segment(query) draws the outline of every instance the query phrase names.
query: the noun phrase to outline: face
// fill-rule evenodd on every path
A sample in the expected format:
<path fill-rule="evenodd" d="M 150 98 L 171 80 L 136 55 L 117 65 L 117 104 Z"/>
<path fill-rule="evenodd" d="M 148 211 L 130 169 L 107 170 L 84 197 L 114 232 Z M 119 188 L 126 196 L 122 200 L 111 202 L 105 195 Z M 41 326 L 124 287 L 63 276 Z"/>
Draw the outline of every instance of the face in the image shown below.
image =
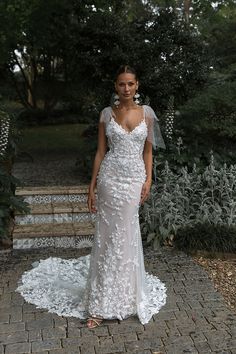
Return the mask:
<path fill-rule="evenodd" d="M 138 88 L 138 82 L 136 79 L 134 74 L 130 73 L 123 73 L 118 76 L 118 77 L 115 84 L 115 89 L 119 97 L 120 101 L 134 100 L 133 99 L 133 98 Z"/>

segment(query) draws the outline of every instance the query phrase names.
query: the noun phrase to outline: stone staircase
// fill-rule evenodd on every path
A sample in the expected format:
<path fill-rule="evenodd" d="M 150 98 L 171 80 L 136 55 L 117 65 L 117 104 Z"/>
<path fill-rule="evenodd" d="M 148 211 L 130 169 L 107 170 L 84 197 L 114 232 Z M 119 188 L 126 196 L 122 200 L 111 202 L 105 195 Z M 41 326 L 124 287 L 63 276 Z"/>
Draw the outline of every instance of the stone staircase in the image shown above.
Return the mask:
<path fill-rule="evenodd" d="M 87 197 L 88 185 L 81 185 L 79 186 L 27 187 L 21 188 L 17 188 L 16 194 L 22 196 L 29 204 L 31 212 L 28 214 L 21 214 L 19 213 L 15 215 L 15 224 L 13 230 L 13 249 L 32 249 L 52 247 L 59 248 L 76 248 L 91 247 L 93 242 L 95 215 L 89 213 L 87 206 Z"/>

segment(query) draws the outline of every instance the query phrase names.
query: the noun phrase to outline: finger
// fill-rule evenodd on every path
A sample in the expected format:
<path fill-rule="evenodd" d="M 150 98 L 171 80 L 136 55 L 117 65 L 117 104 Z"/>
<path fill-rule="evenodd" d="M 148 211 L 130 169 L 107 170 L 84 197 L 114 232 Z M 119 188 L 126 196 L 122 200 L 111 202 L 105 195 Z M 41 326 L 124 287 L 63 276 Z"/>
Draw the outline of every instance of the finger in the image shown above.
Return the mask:
<path fill-rule="evenodd" d="M 141 204 L 143 204 L 146 200 L 148 195 L 145 193 L 145 195 L 143 196 L 141 200 Z"/>
<path fill-rule="evenodd" d="M 95 200 L 96 199 L 92 198 L 91 203 L 91 208 L 92 212 L 96 212 L 97 210 L 95 204 Z"/>
<path fill-rule="evenodd" d="M 144 202 L 145 196 L 145 193 L 141 198 L 141 204 L 145 203 Z"/>
<path fill-rule="evenodd" d="M 92 207 L 91 204 L 91 200 L 89 198 L 88 203 L 88 207 L 90 214 L 91 212 Z"/>

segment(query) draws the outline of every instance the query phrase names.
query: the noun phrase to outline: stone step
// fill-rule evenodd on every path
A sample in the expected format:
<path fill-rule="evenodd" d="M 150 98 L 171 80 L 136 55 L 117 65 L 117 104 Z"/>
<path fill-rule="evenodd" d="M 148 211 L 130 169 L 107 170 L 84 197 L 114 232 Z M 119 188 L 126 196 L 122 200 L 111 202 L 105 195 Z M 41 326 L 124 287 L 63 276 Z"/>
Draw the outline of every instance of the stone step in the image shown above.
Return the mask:
<path fill-rule="evenodd" d="M 87 206 L 88 185 L 82 185 L 78 186 L 60 186 L 38 187 L 29 187 L 17 188 L 16 195 L 21 195 L 28 204 L 29 202 L 30 214 L 15 213 L 15 224 L 13 232 L 13 248 L 18 249 L 52 247 L 59 247 L 72 248 L 91 247 L 94 233 L 94 223 L 96 215 L 89 213 Z"/>
<path fill-rule="evenodd" d="M 86 247 L 90 247 L 92 246 L 94 231 L 94 224 L 91 222 L 73 222 L 71 223 L 50 223 L 44 224 L 22 225 L 15 225 L 13 233 L 13 248 L 16 249 L 36 248 L 49 247 L 79 248 Z"/>
<path fill-rule="evenodd" d="M 32 205 L 37 204 L 41 204 L 43 205 L 53 203 L 71 203 L 76 202 L 80 203 L 81 202 L 85 203 L 87 200 L 88 189 L 88 185 L 82 185 L 80 186 L 61 186 L 39 187 L 25 187 L 16 189 L 16 195 L 22 196 L 25 201 Z"/>
<path fill-rule="evenodd" d="M 51 223 L 58 222 L 56 223 L 65 222 L 75 222 L 90 221 L 94 221 L 95 216 L 94 214 L 90 214 L 87 205 L 83 202 L 58 202 L 60 203 L 52 202 L 54 203 L 42 204 L 34 204 L 30 205 L 30 213 L 26 214 L 19 213 L 15 213 L 15 223 L 23 225 L 24 224 Z"/>
<path fill-rule="evenodd" d="M 88 208 L 86 203 L 82 202 L 73 201 L 73 202 L 68 201 L 66 202 L 53 202 L 45 204 L 35 204 L 29 205 L 30 209 L 30 214 L 33 215 L 46 214 L 71 213 L 85 213 L 89 212 Z M 20 212 L 16 212 L 15 215 L 27 215 L 29 214 L 24 214 Z"/>
<path fill-rule="evenodd" d="M 30 195 L 42 195 L 53 194 L 57 195 L 64 194 L 87 194 L 88 190 L 88 185 L 81 185 L 77 186 L 57 186 L 27 187 L 17 187 L 16 190 L 16 194 L 19 195 L 25 196 Z"/>

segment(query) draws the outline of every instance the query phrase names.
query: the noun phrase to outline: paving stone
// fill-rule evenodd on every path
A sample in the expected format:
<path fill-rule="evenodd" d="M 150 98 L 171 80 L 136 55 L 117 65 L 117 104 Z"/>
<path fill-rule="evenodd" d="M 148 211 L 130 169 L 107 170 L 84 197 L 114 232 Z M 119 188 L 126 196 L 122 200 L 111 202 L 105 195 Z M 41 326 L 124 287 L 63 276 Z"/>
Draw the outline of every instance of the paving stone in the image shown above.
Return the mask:
<path fill-rule="evenodd" d="M 42 318 L 44 319 L 35 320 L 26 322 L 26 328 L 27 330 L 38 329 L 42 329 L 46 327 L 47 328 L 53 327 L 53 323 L 52 318 L 46 319 L 48 318 Z"/>
<path fill-rule="evenodd" d="M 23 315 L 22 310 L 22 306 L 21 308 L 17 307 L 18 308 L 14 310 L 16 311 L 12 311 L 10 317 L 10 323 L 19 322 L 23 321 L 22 320 Z"/>
<path fill-rule="evenodd" d="M 27 353 L 31 353 L 31 347 L 30 343 L 28 343 L 24 342 L 26 343 L 22 343 L 8 344 L 6 345 L 5 354 L 10 354 Z"/>
<path fill-rule="evenodd" d="M 166 312 L 161 312 L 157 314 L 153 315 L 154 320 L 157 321 L 161 319 L 163 320 L 167 320 L 176 319 L 176 316 L 174 311 L 170 311 Z"/>
<path fill-rule="evenodd" d="M 12 292 L 11 301 L 11 306 L 17 305 L 15 306 L 23 305 L 24 301 L 24 299 L 19 293 L 15 292 L 13 294 Z"/>
<path fill-rule="evenodd" d="M 143 333 L 144 329 L 143 325 L 139 324 L 129 324 L 121 323 L 118 325 L 109 325 L 108 327 L 110 335 L 111 334 L 121 334 L 129 332 Z"/>
<path fill-rule="evenodd" d="M 31 267 L 31 262 L 46 258 L 50 255 L 69 258 L 75 258 L 90 251 L 78 250 L 52 250 L 46 254 L 44 250 L 17 252 L 10 256 L 7 265 L 7 271 L 2 271 L 0 283 L 1 304 L 6 306 L 0 308 L 0 354 L 11 354 L 28 353 L 32 344 L 31 352 L 37 354 L 104 354 L 108 353 L 165 354 L 180 354 L 189 353 L 208 354 L 212 353 L 229 354 L 236 354 L 236 314 L 226 306 L 222 297 L 213 287 L 210 279 L 205 276 L 206 272 L 194 263 L 191 258 L 187 256 L 182 252 L 167 248 L 159 253 L 144 248 L 145 256 L 145 262 L 150 265 L 151 272 L 166 281 L 167 289 L 167 302 L 158 314 L 153 315 L 149 323 L 142 325 L 137 316 L 132 316 L 124 321 L 112 320 L 104 320 L 102 325 L 94 329 L 87 329 L 86 320 L 60 316 L 48 312 L 44 309 L 37 309 L 34 305 L 23 302 L 19 294 L 15 292 L 17 282 L 23 272 Z M 4 351 L 4 344 L 8 353 Z"/>
<path fill-rule="evenodd" d="M 35 314 L 36 321 L 37 320 L 43 320 L 52 322 L 54 318 L 54 317 L 51 313 L 45 312 L 39 312 Z"/>
<path fill-rule="evenodd" d="M 99 344 L 99 340 L 97 336 L 83 336 L 79 338 L 63 338 L 62 341 L 62 347 L 64 348 L 68 348 L 76 346 L 87 345 L 94 345 Z"/>
<path fill-rule="evenodd" d="M 10 316 L 9 312 L 5 312 L 1 311 L 1 308 L 0 310 L 0 324 L 3 323 L 9 323 L 10 321 Z"/>
<path fill-rule="evenodd" d="M 137 340 L 137 334 L 135 333 L 130 333 L 126 334 L 115 334 L 110 337 L 113 338 L 114 343 L 121 342 L 126 342 L 133 341 Z M 145 333 L 145 332 L 139 335 L 139 336 Z M 141 339 L 143 339 L 142 337 Z"/>
<path fill-rule="evenodd" d="M 28 334 L 29 333 L 20 331 L 21 332 L 8 333 L 0 334 L 0 343 L 3 344 L 7 344 L 21 342 L 27 342 L 28 340 Z"/>
<path fill-rule="evenodd" d="M 60 328 L 64 328 L 65 332 L 67 332 L 67 337 L 70 338 L 76 337 L 77 338 L 81 336 L 81 329 L 79 328 L 69 327 L 68 329 L 65 327 L 58 327 Z"/>
<path fill-rule="evenodd" d="M 204 334 L 208 341 L 214 340 L 215 339 L 221 341 L 223 341 L 228 338 L 231 338 L 231 336 L 227 331 L 223 330 L 213 330 L 211 331 L 205 331 Z"/>
<path fill-rule="evenodd" d="M 125 343 L 125 346 L 128 351 L 136 350 L 153 349 L 158 349 L 158 347 L 162 346 L 162 341 L 158 338 L 154 338 L 150 339 L 151 338 L 147 339 L 130 342 Z"/>
<path fill-rule="evenodd" d="M 33 341 L 32 344 L 32 352 L 35 353 L 42 351 L 54 349 L 58 349 L 61 348 L 61 343 L 59 339 L 49 339 L 51 340 L 39 341 Z"/>
<path fill-rule="evenodd" d="M 11 333 L 19 331 L 24 331 L 25 329 L 25 323 L 21 322 L 21 323 L 4 324 L 0 324 L 0 333 Z"/>
<path fill-rule="evenodd" d="M 55 327 L 67 327 L 68 325 L 66 318 L 63 318 L 56 315 L 53 315 L 54 328 Z"/>
<path fill-rule="evenodd" d="M 138 351 L 140 350 L 137 350 L 133 351 L 126 351 L 125 354 L 135 354 L 133 353 L 138 354 L 155 354 L 153 353 L 159 354 L 163 354 L 165 353 L 161 353 L 158 351 L 159 352 L 148 350 L 144 350 Z"/>
<path fill-rule="evenodd" d="M 190 330 L 189 335 L 195 344 L 196 343 L 203 342 L 207 341 L 206 337 L 205 337 L 203 332 L 195 331 L 191 331 Z"/>
<path fill-rule="evenodd" d="M 30 342 L 35 341 L 42 340 L 42 331 L 41 329 L 38 329 L 34 330 L 29 330 L 28 332 L 29 336 L 29 340 Z"/>
<path fill-rule="evenodd" d="M 24 322 L 29 322 L 35 320 L 35 314 L 33 313 L 24 313 L 23 311 L 22 320 Z"/>
<path fill-rule="evenodd" d="M 95 347 L 96 354 L 105 354 L 120 353 L 124 353 L 125 351 L 124 343 L 122 343 L 118 342 L 118 343 L 109 344 L 105 346 L 97 345 Z"/>
<path fill-rule="evenodd" d="M 50 350 L 49 353 L 50 354 L 79 354 L 81 353 L 79 348 L 72 349 L 72 347 L 68 352 L 68 348 L 67 350 L 61 349 Z M 44 351 L 43 353 L 45 353 Z"/>
<path fill-rule="evenodd" d="M 168 329 L 166 330 L 167 336 L 171 338 L 176 336 L 180 336 L 181 334 L 178 328 L 176 327 L 172 327 L 174 328 Z"/>
<path fill-rule="evenodd" d="M 43 311 L 40 309 L 36 309 L 35 305 L 30 304 L 28 303 L 24 303 L 23 306 L 23 313 L 34 313 L 38 311 Z"/>
<path fill-rule="evenodd" d="M 114 343 L 113 340 L 113 336 L 101 336 L 103 337 L 99 337 L 99 342 L 101 347 L 104 346 L 106 346 Z M 122 340 L 121 341 L 122 343 Z"/>
<path fill-rule="evenodd" d="M 163 327 L 157 328 L 159 327 L 156 327 L 152 329 L 154 330 L 148 329 L 150 330 L 145 331 L 142 333 L 138 334 L 138 338 L 141 340 L 150 338 L 154 338 L 167 337 L 167 333 L 165 328 Z"/>
<path fill-rule="evenodd" d="M 63 328 L 50 328 L 44 329 L 42 330 L 42 334 L 43 340 L 49 339 L 52 338 L 65 338 L 66 336 L 66 330 L 63 326 Z"/>
<path fill-rule="evenodd" d="M 228 338 L 227 338 L 223 340 L 221 338 L 217 339 L 215 337 L 214 341 L 213 339 L 208 341 L 210 348 L 211 346 L 212 351 L 221 350 L 232 349 L 236 349 L 236 339 Z"/>
<path fill-rule="evenodd" d="M 193 345 L 193 341 L 190 336 L 175 336 L 171 335 L 173 336 L 166 338 L 162 338 L 162 340 L 165 346 L 172 345 L 172 344 L 177 345 L 175 346 L 182 345 L 184 343 L 186 345 Z"/>
<path fill-rule="evenodd" d="M 102 336 L 109 335 L 108 327 L 106 326 L 100 326 L 102 327 L 97 327 L 93 329 L 87 328 L 88 327 L 81 328 L 81 335 L 90 336 L 95 334 L 99 336 Z"/>

